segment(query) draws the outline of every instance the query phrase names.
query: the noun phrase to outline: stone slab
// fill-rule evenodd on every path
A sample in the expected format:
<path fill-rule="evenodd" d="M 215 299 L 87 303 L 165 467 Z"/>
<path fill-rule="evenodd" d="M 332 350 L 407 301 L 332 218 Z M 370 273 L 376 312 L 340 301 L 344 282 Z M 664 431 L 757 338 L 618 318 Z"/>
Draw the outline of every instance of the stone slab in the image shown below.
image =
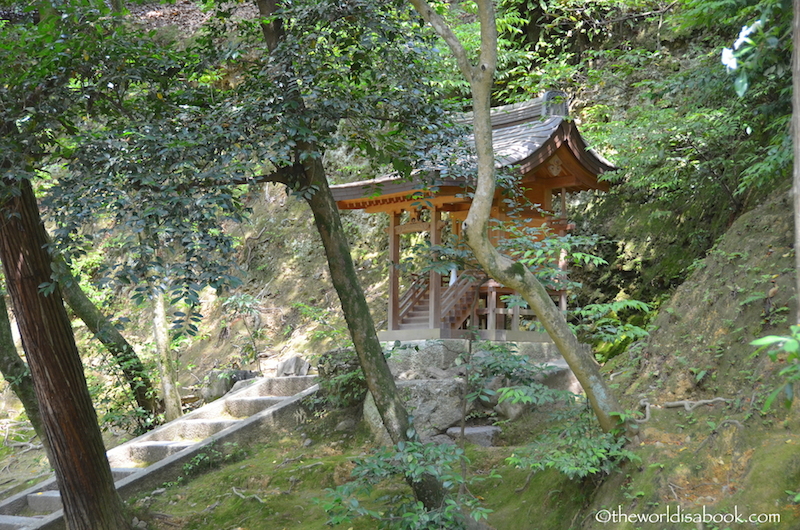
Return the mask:
<path fill-rule="evenodd" d="M 171 422 L 163 428 L 153 432 L 147 440 L 154 441 L 166 441 L 191 440 L 200 441 L 235 424 L 239 420 L 195 419 L 182 419 Z"/>
<path fill-rule="evenodd" d="M 396 376 L 409 371 L 423 373 L 431 366 L 445 371 L 453 366 L 455 359 L 469 350 L 469 341 L 464 339 L 443 339 L 439 340 L 427 340 L 401 341 L 398 346 L 393 342 L 384 343 L 384 349 L 390 352 L 387 362 L 392 372 Z M 562 356 L 553 342 L 518 342 L 508 341 L 513 342 L 519 355 L 526 355 L 533 363 L 563 362 Z"/>
<path fill-rule="evenodd" d="M 405 405 L 413 419 L 414 426 L 423 442 L 428 442 L 436 435 L 442 433 L 461 419 L 461 399 L 464 384 L 462 380 L 450 379 L 448 380 L 409 380 L 397 381 L 397 388 Z M 375 437 L 377 444 L 386 445 L 391 444 L 388 434 L 383 426 L 371 395 L 368 394 L 364 404 L 364 419 Z"/>
<path fill-rule="evenodd" d="M 496 426 L 475 426 L 471 427 L 466 427 L 464 431 L 464 437 L 468 443 L 485 447 L 489 447 L 493 446 L 495 437 L 501 432 L 501 428 Z M 450 427 L 446 432 L 448 436 L 455 440 L 459 439 L 461 435 L 461 427 Z"/>
<path fill-rule="evenodd" d="M 58 510 L 62 508 L 62 504 L 59 491 L 48 490 L 27 495 L 27 499 L 30 510 L 37 513 L 50 513 Z"/>
<path fill-rule="evenodd" d="M 167 457 L 177 453 L 193 445 L 193 442 L 189 442 L 181 441 L 177 442 L 171 441 L 146 441 L 131 445 L 129 453 L 131 460 L 148 464 L 157 462 Z"/>
<path fill-rule="evenodd" d="M 24 517 L 9 515 L 0 515 L 0 530 L 19 530 L 28 528 L 32 528 L 40 523 L 40 519 L 29 517 Z"/>
<path fill-rule="evenodd" d="M 121 480 L 141 470 L 141 468 L 126 468 L 118 467 L 111 469 L 113 480 L 116 481 Z"/>
<path fill-rule="evenodd" d="M 269 396 L 262 396 L 258 397 L 253 397 L 231 398 L 226 401 L 226 410 L 233 418 L 245 418 L 251 416 L 278 404 L 285 400 L 285 397 Z"/>

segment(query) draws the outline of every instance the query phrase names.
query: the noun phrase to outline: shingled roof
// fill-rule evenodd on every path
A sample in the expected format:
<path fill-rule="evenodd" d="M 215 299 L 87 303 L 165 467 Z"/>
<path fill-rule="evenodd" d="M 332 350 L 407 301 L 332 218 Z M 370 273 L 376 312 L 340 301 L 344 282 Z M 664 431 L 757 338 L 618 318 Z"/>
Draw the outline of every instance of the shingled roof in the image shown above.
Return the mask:
<path fill-rule="evenodd" d="M 543 96 L 526 102 L 493 108 L 492 113 L 493 144 L 498 167 L 518 167 L 523 179 L 536 180 L 544 186 L 554 188 L 564 188 L 570 191 L 597 189 L 606 191 L 609 184 L 596 180 L 600 174 L 616 169 L 610 162 L 589 148 L 577 129 L 575 123 L 566 116 L 566 95 L 560 92 L 548 92 Z M 422 179 L 391 176 L 376 179 L 332 186 L 334 198 L 341 209 L 361 209 L 376 205 L 406 200 L 409 195 L 426 189 Z M 463 186 L 463 181 L 450 178 L 438 178 L 434 183 L 439 187 Z M 541 170 L 557 158 L 558 169 Z M 460 116 L 456 121 L 471 122 L 471 113 Z M 567 173 L 572 179 L 564 179 Z"/>

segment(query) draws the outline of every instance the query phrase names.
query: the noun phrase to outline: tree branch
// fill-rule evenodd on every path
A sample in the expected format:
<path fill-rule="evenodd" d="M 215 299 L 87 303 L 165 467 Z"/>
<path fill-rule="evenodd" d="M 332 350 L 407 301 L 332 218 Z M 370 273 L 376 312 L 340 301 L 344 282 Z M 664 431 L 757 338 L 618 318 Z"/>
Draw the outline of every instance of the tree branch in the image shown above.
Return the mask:
<path fill-rule="evenodd" d="M 415 9 L 420 15 L 446 43 L 455 57 L 460 70 L 467 80 L 471 83 L 473 74 L 473 68 L 468 58 L 467 52 L 462 44 L 443 18 L 430 6 L 426 0 L 409 0 Z"/>

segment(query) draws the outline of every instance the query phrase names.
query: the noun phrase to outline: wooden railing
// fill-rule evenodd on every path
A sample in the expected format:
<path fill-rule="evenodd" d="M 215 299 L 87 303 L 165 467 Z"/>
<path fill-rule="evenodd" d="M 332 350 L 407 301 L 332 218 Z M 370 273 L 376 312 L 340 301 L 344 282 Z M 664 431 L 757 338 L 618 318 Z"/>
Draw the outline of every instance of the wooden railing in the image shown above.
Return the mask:
<path fill-rule="evenodd" d="M 484 275 L 478 271 L 462 271 L 453 285 L 445 284 L 441 285 L 438 319 L 430 314 L 430 308 L 435 305 L 428 298 L 430 291 L 429 275 L 415 275 L 410 286 L 403 294 L 398 303 L 398 319 L 393 329 L 437 328 L 443 330 L 459 330 L 471 315 L 474 319 L 470 325 L 480 330 L 494 331 L 503 329 L 518 331 L 523 317 L 535 317 L 533 310 L 516 307 L 503 307 L 502 297 L 514 292 L 491 280 L 487 281 Z M 549 292 L 557 301 L 564 298 L 564 291 Z M 480 297 L 480 303 L 475 302 L 476 295 Z M 443 282 L 450 279 L 446 277 L 441 278 Z M 420 320 L 424 314 L 425 324 Z"/>

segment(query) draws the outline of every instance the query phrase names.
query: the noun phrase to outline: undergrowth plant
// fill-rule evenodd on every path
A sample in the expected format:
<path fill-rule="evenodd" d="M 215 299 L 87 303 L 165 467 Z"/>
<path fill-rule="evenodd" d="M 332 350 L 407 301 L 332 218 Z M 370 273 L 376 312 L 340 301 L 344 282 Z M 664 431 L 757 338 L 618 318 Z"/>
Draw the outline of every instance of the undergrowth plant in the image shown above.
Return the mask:
<path fill-rule="evenodd" d="M 259 299 L 254 296 L 247 293 L 237 293 L 230 296 L 222 305 L 223 309 L 234 317 L 240 317 L 247 333 L 247 339 L 244 343 L 239 345 L 243 361 L 248 362 L 255 362 L 258 354 L 258 341 L 263 337 L 260 328 L 261 308 Z M 253 323 L 248 322 L 249 319 L 253 319 Z"/>
<path fill-rule="evenodd" d="M 505 342 L 481 341 L 476 346 L 474 355 L 471 347 L 456 359 L 455 364 L 463 367 L 467 375 L 467 402 L 490 402 L 500 393 L 501 400 L 510 399 L 519 402 L 541 404 L 554 402 L 563 397 L 561 391 L 556 391 L 541 384 L 538 380 L 550 369 L 546 365 L 534 363 L 525 355 L 519 354 L 515 343 Z M 501 385 L 490 385 L 498 377 Z M 524 395 L 533 397 L 525 399 L 518 397 Z"/>
<path fill-rule="evenodd" d="M 111 358 L 103 349 L 87 363 L 85 373 L 89 390 L 98 415 L 99 424 L 104 431 L 114 427 L 136 435 L 140 435 L 152 429 L 160 423 L 161 418 L 137 405 L 129 385 L 123 376 L 122 370 L 126 368 L 125 363 L 135 362 L 131 360 L 119 362 Z M 150 361 L 145 367 L 149 376 L 153 377 L 156 369 Z"/>
<path fill-rule="evenodd" d="M 318 362 L 319 381 L 321 401 L 324 406 L 335 408 L 348 408 L 362 403 L 367 393 L 366 381 L 354 350 L 349 348 L 341 348 L 327 352 L 321 356 Z"/>
<path fill-rule="evenodd" d="M 605 433 L 599 428 L 589 408 L 582 406 L 574 406 L 557 413 L 558 426 L 546 431 L 525 448 L 517 451 L 506 460 L 508 464 L 537 471 L 551 468 L 559 471 L 571 479 L 599 478 L 609 474 L 626 460 L 639 461 L 639 457 L 625 447 L 626 439 L 613 432 Z"/>
<path fill-rule="evenodd" d="M 183 465 L 183 473 L 177 478 L 175 482 L 167 483 L 166 486 L 172 486 L 181 484 L 191 478 L 196 477 L 207 472 L 220 467 L 223 465 L 240 461 L 247 457 L 248 453 L 246 449 L 241 448 L 236 442 L 226 442 L 220 445 L 216 442 L 212 442 L 203 451 L 199 452 L 188 462 Z"/>
<path fill-rule="evenodd" d="M 650 305 L 637 300 L 619 300 L 608 303 L 596 304 L 589 304 L 583 307 L 570 310 L 570 315 L 572 319 L 572 326 L 579 338 L 583 341 L 591 344 L 596 357 L 599 362 L 605 362 L 626 350 L 633 342 L 643 339 L 649 336 L 647 325 L 652 313 Z"/>
<path fill-rule="evenodd" d="M 800 378 L 800 326 L 794 324 L 790 329 L 789 336 L 767 336 L 754 340 L 750 344 L 759 348 L 750 356 L 754 357 L 770 347 L 768 354 L 772 361 L 777 362 L 780 355 L 787 365 L 780 370 L 779 375 L 784 381 L 772 392 L 765 402 L 762 410 L 765 412 L 769 410 L 776 399 L 783 393 L 783 404 L 790 409 L 794 399 L 794 385 Z"/>
<path fill-rule="evenodd" d="M 317 324 L 317 328 L 310 332 L 310 337 L 312 341 L 328 341 L 338 348 L 344 348 L 352 345 L 347 328 L 342 325 L 336 325 L 331 322 L 334 313 L 329 309 L 309 305 L 301 302 L 293 303 L 293 307 L 299 311 L 302 317 L 311 321 Z"/>
<path fill-rule="evenodd" d="M 481 506 L 479 500 L 470 494 L 467 485 L 483 480 L 500 478 L 493 473 L 465 480 L 459 470 L 467 458 L 462 449 L 452 445 L 410 441 L 400 443 L 393 447 L 380 448 L 370 455 L 357 460 L 352 473 L 354 480 L 336 488 L 327 490 L 327 499 L 319 501 L 329 516 L 328 525 L 348 524 L 357 518 L 364 517 L 374 522 L 374 528 L 392 530 L 415 530 L 444 528 L 455 530 L 467 528 L 467 517 L 480 522 L 492 511 Z M 431 475 L 440 480 L 446 491 L 446 497 L 440 508 L 435 510 L 426 510 L 422 503 L 414 498 L 406 483 L 420 481 L 426 475 Z M 410 438 L 418 440 L 414 432 Z"/>

